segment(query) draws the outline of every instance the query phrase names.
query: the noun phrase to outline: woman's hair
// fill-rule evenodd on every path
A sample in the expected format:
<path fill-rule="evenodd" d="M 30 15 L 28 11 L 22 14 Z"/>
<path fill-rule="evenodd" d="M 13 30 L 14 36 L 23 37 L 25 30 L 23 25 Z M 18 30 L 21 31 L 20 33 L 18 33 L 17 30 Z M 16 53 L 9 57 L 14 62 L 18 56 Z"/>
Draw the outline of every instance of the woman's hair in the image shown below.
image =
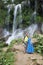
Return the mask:
<path fill-rule="evenodd" d="M 24 37 L 29 35 L 27 31 L 24 31 Z"/>

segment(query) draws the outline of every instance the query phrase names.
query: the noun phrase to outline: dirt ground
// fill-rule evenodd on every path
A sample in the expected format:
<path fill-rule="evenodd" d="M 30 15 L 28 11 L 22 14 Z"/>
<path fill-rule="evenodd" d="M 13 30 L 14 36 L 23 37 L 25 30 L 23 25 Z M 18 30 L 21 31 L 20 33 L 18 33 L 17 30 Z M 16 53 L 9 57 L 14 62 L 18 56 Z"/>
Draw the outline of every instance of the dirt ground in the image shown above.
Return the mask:
<path fill-rule="evenodd" d="M 24 53 L 25 48 L 24 48 L 23 44 L 18 44 L 20 45 L 15 45 L 13 46 L 13 50 L 16 54 L 16 63 L 15 61 L 14 65 L 43 65 L 43 58 L 40 54 L 36 53 L 30 54 Z"/>

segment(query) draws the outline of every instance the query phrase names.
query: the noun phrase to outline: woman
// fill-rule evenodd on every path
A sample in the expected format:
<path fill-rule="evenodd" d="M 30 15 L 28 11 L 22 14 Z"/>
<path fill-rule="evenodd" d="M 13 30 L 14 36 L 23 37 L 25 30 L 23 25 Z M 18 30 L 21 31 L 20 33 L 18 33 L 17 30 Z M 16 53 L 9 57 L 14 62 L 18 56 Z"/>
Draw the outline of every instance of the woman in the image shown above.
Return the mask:
<path fill-rule="evenodd" d="M 34 49 L 33 45 L 31 41 L 31 38 L 28 38 L 27 46 L 26 51 L 28 53 L 34 53 Z"/>
<path fill-rule="evenodd" d="M 27 32 L 26 33 L 24 39 L 25 48 L 25 52 L 28 53 L 33 53 L 34 52 L 34 48 L 32 42 L 31 43 L 31 38 L 29 38 L 29 36 Z"/>
<path fill-rule="evenodd" d="M 24 40 L 25 49 L 27 47 L 28 37 L 28 33 L 25 33 Z"/>

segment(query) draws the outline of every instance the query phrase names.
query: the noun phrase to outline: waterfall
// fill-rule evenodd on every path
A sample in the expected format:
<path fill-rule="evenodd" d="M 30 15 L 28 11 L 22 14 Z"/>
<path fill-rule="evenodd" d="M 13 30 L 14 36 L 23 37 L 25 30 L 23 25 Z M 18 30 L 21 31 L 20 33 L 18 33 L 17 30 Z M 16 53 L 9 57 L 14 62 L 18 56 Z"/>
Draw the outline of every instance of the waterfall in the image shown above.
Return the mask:
<path fill-rule="evenodd" d="M 31 38 L 36 30 L 37 32 L 38 26 L 37 24 L 34 24 L 30 25 L 28 28 L 28 32 L 30 36 Z M 37 1 L 35 0 L 35 5 L 34 12 L 32 13 L 31 20 L 33 24 L 34 22 L 36 21 L 37 9 Z"/>
<path fill-rule="evenodd" d="M 31 38 L 35 32 L 36 30 L 37 32 L 38 26 L 37 24 L 33 24 L 28 27 L 28 32 L 30 36 Z"/>
<path fill-rule="evenodd" d="M 7 0 L 1 0 L 5 2 L 3 3 L 7 3 Z"/>
<path fill-rule="evenodd" d="M 6 25 L 4 30 L 3 31 L 4 37 L 8 36 L 10 34 L 9 31 L 9 26 L 10 14 L 11 6 L 9 5 L 7 6 L 8 10 L 7 16 L 5 20 L 5 25 Z"/>
<path fill-rule="evenodd" d="M 11 5 L 9 5 L 7 6 L 8 10 L 7 17 L 6 16 L 5 24 L 8 31 L 9 31 L 9 23 L 10 17 Z"/>
<path fill-rule="evenodd" d="M 37 9 L 37 0 L 35 0 L 35 12 Z"/>
<path fill-rule="evenodd" d="M 3 32 L 4 37 L 6 37 L 10 35 L 9 31 L 6 30 L 8 29 L 4 29 Z"/>
<path fill-rule="evenodd" d="M 14 15 L 13 26 L 13 34 L 14 32 L 15 31 L 17 27 L 17 23 L 18 23 L 22 22 L 22 18 L 21 11 L 21 4 L 19 4 L 15 6 L 14 11 Z M 19 18 L 20 18 L 19 22 L 16 21 L 17 17 L 18 7 L 19 9 L 19 15 L 20 13 Z"/>
<path fill-rule="evenodd" d="M 17 29 L 19 30 L 16 29 L 12 36 L 10 36 L 6 42 L 6 44 L 10 45 L 11 41 L 15 39 L 22 38 L 24 38 L 24 31 L 27 31 L 30 37 L 32 37 L 35 31 L 37 31 L 38 27 L 37 24 L 33 24 L 31 25 L 27 28 L 25 28 L 25 30 Z"/>
<path fill-rule="evenodd" d="M 23 38 L 23 30 L 19 29 L 16 29 L 18 30 L 14 30 L 16 31 L 10 36 L 6 42 L 6 44 L 10 45 L 11 41 L 15 39 L 22 38 Z"/>
<path fill-rule="evenodd" d="M 18 22 L 20 25 L 22 23 L 22 19 L 21 10 L 21 4 L 19 4 L 15 6 L 14 9 L 14 15 L 13 26 L 13 30 L 12 35 L 8 38 L 9 39 L 5 42 L 9 45 L 12 40 L 15 39 L 23 37 L 23 31 L 20 29 L 16 29 L 17 27 Z M 19 7 L 19 21 L 17 22 L 16 20 L 18 9 Z"/>
<path fill-rule="evenodd" d="M 36 32 L 38 28 L 37 24 L 31 24 L 29 27 L 24 30 L 25 32 L 26 30 L 28 34 L 31 38 L 35 32 L 35 30 Z"/>
<path fill-rule="evenodd" d="M 35 23 L 36 19 L 36 11 L 34 11 L 31 16 L 30 21 L 33 23 Z"/>
<path fill-rule="evenodd" d="M 37 10 L 36 12 L 37 8 L 37 1 L 35 0 L 35 5 L 34 12 L 32 13 L 31 20 L 33 24 L 36 20 Z"/>
<path fill-rule="evenodd" d="M 37 24 L 33 24 L 31 25 L 27 28 L 25 28 L 25 30 L 20 29 L 22 28 L 17 29 L 18 23 L 20 25 L 22 23 L 22 19 L 21 8 L 21 4 L 18 4 L 14 6 L 14 14 L 13 25 L 13 29 L 12 34 L 8 39 L 6 42 L 6 44 L 10 45 L 11 41 L 15 39 L 22 38 L 24 37 L 23 33 L 25 32 L 23 31 L 27 31 L 30 36 L 31 37 L 32 37 L 34 33 L 37 29 L 38 28 Z M 36 8 L 32 14 L 32 17 L 37 16 L 36 15 Z M 19 11 L 19 16 L 18 14 L 19 18 L 17 22 L 17 19 L 18 9 Z M 35 3 L 36 3 L 36 2 L 35 1 Z M 36 5 L 35 4 L 35 6 L 36 6 Z M 33 19 L 34 18 L 32 18 L 32 19 Z"/>
<path fill-rule="evenodd" d="M 12 0 L 12 4 L 14 1 L 15 0 Z"/>

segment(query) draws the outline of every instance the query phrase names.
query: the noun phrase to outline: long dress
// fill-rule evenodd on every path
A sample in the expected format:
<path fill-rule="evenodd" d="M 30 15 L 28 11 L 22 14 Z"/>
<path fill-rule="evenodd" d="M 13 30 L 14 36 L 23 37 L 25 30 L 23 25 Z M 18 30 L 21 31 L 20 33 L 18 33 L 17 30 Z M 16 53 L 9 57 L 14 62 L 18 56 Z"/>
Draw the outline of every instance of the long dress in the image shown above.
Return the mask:
<path fill-rule="evenodd" d="M 29 37 L 28 42 L 26 50 L 26 53 L 34 53 L 34 49 L 33 45 L 31 41 L 31 37 L 30 39 Z"/>

